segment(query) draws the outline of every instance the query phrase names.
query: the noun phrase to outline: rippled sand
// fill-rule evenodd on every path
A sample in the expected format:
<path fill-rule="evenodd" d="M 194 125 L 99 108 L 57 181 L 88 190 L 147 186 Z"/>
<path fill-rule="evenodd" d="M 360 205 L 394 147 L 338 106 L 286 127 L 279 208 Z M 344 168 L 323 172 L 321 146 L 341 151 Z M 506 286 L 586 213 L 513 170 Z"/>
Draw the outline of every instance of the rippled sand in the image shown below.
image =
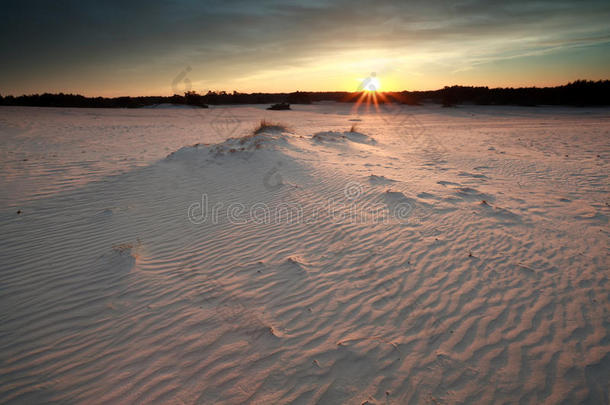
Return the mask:
<path fill-rule="evenodd" d="M 348 105 L 297 106 L 290 112 L 265 111 L 262 106 L 188 110 L 121 110 L 0 108 L 0 269 L 0 402 L 19 403 L 355 403 L 608 403 L 610 366 L 609 200 L 610 112 L 606 109 L 464 107 L 455 109 L 407 107 L 355 115 Z M 286 125 L 249 135 L 262 117 Z"/>

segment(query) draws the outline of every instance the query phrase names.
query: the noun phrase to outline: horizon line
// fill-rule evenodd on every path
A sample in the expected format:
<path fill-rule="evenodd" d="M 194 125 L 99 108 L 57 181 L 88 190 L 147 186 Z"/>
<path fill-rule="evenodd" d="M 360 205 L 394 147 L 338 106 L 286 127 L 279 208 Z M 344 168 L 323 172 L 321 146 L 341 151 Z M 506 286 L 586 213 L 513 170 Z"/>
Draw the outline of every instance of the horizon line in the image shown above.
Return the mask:
<path fill-rule="evenodd" d="M 117 95 L 109 96 L 93 95 L 77 92 L 70 92 L 58 91 L 54 92 L 46 91 L 35 93 L 23 93 L 20 95 L 8 94 L 4 96 L 0 90 L 0 97 L 4 98 L 11 97 L 17 98 L 20 97 L 48 94 L 55 95 L 69 95 L 80 96 L 88 98 L 115 98 L 130 97 L 134 98 L 139 97 L 163 97 L 182 96 L 188 92 L 194 92 L 200 95 L 204 95 L 210 92 L 218 94 L 224 92 L 227 94 L 271 94 L 314 93 L 359 93 L 367 91 L 374 92 L 370 90 L 357 90 L 353 91 L 343 90 L 299 90 L 275 92 L 255 91 L 250 92 L 219 90 L 204 89 L 200 92 L 196 90 L 188 89 L 181 93 L 148 95 Z M 541 86 L 497 87 L 491 87 L 487 85 L 466 85 L 458 84 L 446 85 L 440 88 L 423 90 L 375 90 L 376 93 L 414 93 L 433 92 L 440 91 L 446 88 L 458 87 L 469 88 L 486 88 L 490 90 L 501 89 L 543 89 L 563 87 L 578 82 L 609 82 L 610 78 L 593 80 L 587 79 L 577 79 L 552 86 Z"/>

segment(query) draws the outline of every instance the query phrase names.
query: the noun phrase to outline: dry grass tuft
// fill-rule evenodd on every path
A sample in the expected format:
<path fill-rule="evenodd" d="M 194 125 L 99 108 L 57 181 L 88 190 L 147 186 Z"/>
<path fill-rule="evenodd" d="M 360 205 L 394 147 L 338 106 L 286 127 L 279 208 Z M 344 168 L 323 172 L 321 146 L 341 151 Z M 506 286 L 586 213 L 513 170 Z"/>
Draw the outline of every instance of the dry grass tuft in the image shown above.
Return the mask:
<path fill-rule="evenodd" d="M 268 121 L 266 119 L 262 119 L 260 122 L 259 126 L 253 130 L 253 135 L 256 135 L 263 132 L 268 131 L 287 131 L 288 129 L 284 124 Z"/>

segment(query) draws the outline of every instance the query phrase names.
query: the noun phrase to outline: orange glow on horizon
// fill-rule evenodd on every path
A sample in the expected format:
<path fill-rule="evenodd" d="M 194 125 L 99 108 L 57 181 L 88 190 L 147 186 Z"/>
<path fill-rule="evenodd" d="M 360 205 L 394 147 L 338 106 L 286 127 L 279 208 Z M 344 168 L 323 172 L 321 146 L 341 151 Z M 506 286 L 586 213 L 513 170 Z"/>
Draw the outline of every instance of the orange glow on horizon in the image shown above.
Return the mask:
<path fill-rule="evenodd" d="M 347 102 L 357 97 L 357 98 L 351 111 L 353 115 L 359 112 L 361 106 L 364 106 L 365 110 L 367 113 L 371 111 L 371 107 L 373 107 L 374 111 L 378 113 L 381 112 L 380 105 L 384 105 L 388 106 L 394 104 L 409 104 L 409 100 L 402 95 L 392 92 L 384 92 L 372 90 L 362 90 L 362 91 L 353 96 L 349 96 Z"/>

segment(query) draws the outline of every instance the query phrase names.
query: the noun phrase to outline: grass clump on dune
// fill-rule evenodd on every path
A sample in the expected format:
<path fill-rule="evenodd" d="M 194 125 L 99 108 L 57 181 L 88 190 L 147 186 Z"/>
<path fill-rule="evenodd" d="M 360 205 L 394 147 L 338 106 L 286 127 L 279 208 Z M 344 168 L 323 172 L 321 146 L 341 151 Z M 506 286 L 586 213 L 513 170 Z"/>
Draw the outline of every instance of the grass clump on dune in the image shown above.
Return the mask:
<path fill-rule="evenodd" d="M 283 124 L 269 121 L 262 119 L 257 127 L 253 129 L 251 133 L 242 137 L 238 139 L 239 144 L 242 145 L 254 141 L 254 146 L 258 150 L 261 146 L 262 139 L 256 135 L 266 132 L 285 132 L 289 131 L 288 127 Z"/>
<path fill-rule="evenodd" d="M 263 132 L 272 131 L 287 131 L 288 129 L 284 124 L 268 121 L 266 119 L 262 119 L 260 122 L 259 126 L 254 129 L 252 134 L 255 135 L 259 134 Z"/>

